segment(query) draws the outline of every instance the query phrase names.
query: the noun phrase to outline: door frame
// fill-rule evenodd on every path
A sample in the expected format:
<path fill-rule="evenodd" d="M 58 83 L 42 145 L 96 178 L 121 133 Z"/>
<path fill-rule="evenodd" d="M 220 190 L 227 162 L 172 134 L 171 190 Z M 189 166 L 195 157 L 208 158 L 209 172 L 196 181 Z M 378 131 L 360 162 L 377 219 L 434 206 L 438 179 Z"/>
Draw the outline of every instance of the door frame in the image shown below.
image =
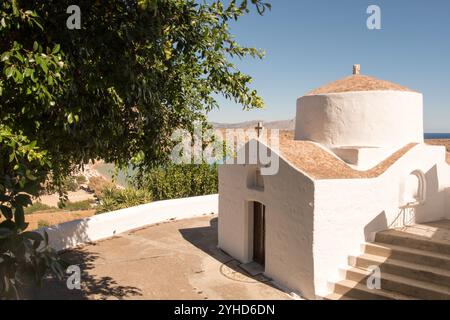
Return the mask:
<path fill-rule="evenodd" d="M 254 261 L 254 247 L 255 231 L 254 233 L 255 225 L 254 226 L 255 221 L 254 217 L 255 215 L 255 204 L 258 203 L 261 205 L 264 218 L 263 231 L 262 237 L 263 239 L 263 248 L 264 260 L 262 266 L 265 266 L 266 259 L 267 237 L 266 238 L 267 230 L 267 223 L 266 206 L 263 202 L 255 200 L 251 200 L 247 202 L 247 209 L 248 207 L 247 215 L 248 219 L 247 220 L 248 224 L 247 225 L 247 234 L 248 232 L 247 241 L 248 244 L 247 249 L 247 261 L 249 262 Z"/>

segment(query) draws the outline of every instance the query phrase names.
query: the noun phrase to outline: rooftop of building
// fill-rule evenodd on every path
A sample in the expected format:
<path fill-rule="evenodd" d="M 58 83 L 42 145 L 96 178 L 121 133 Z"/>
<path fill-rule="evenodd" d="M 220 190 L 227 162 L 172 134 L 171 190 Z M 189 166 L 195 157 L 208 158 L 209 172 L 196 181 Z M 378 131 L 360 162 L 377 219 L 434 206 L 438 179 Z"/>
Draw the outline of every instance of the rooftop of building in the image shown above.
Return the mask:
<path fill-rule="evenodd" d="M 280 138 L 279 150 L 282 157 L 298 169 L 314 179 L 350 179 L 373 178 L 382 174 L 405 154 L 417 144 L 413 143 L 407 145 L 401 148 L 384 160 L 369 170 L 361 171 L 355 169 L 329 151 L 315 143 L 310 141 L 298 140 L 294 140 L 293 131 L 281 131 Z"/>
<path fill-rule="evenodd" d="M 353 75 L 335 81 L 315 89 L 306 94 L 307 96 L 314 95 L 326 94 L 331 93 L 336 93 L 364 91 L 377 91 L 384 90 L 393 91 L 416 92 L 404 86 L 391 82 L 383 80 L 378 79 L 374 77 L 369 76 L 360 74 L 360 65 L 353 65 Z"/>

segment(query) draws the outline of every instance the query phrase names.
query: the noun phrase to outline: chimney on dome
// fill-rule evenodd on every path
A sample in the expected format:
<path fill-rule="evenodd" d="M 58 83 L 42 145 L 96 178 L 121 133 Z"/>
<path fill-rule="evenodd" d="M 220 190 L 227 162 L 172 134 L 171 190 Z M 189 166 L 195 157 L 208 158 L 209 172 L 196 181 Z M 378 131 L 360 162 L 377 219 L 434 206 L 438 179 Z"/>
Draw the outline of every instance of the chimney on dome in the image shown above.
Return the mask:
<path fill-rule="evenodd" d="M 358 75 L 360 74 L 361 68 L 360 64 L 354 64 L 353 67 L 353 75 Z"/>

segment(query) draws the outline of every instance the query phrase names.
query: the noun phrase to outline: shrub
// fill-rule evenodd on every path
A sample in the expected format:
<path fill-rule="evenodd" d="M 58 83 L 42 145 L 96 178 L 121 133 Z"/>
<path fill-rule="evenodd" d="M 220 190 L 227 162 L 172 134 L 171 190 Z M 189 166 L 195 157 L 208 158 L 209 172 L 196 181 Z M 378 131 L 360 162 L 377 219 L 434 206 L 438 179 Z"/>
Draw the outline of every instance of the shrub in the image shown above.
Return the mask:
<path fill-rule="evenodd" d="M 83 175 L 79 175 L 75 177 L 75 179 L 78 185 L 86 184 L 88 182 L 85 176 Z"/>
<path fill-rule="evenodd" d="M 143 175 L 140 181 L 134 181 L 135 185 L 139 186 L 144 189 L 150 192 L 154 200 L 162 200 L 213 194 L 218 192 L 218 165 L 202 164 L 198 165 L 192 164 L 185 164 L 179 165 L 169 164 L 165 166 L 152 169 Z"/>
<path fill-rule="evenodd" d="M 92 208 L 91 204 L 94 202 L 91 200 L 82 200 L 84 201 L 71 202 L 67 202 L 60 208 L 66 211 L 75 211 L 88 210 Z"/>
<path fill-rule="evenodd" d="M 115 185 L 111 182 L 102 177 L 93 177 L 89 179 L 89 181 L 88 188 L 94 192 L 96 196 L 96 197 L 101 198 L 103 190 L 107 189 L 111 189 L 115 187 Z"/>
<path fill-rule="evenodd" d="M 43 211 L 52 210 L 52 209 L 57 210 L 57 208 L 49 206 L 45 204 L 38 202 L 36 202 L 32 204 L 32 205 L 25 208 L 24 209 L 25 214 L 31 214 L 35 213 L 39 211 Z"/>
<path fill-rule="evenodd" d="M 136 206 L 142 204 L 148 203 L 152 201 L 152 197 L 148 191 L 129 188 L 125 189 L 111 188 L 104 189 L 100 198 L 100 204 L 98 208 L 96 213 L 100 213 L 107 212 L 130 207 Z"/>
<path fill-rule="evenodd" d="M 65 211 L 79 211 L 92 209 L 92 206 L 93 200 L 82 200 L 84 201 L 70 202 L 65 202 L 62 206 L 61 202 L 57 204 L 60 206 L 58 208 L 49 206 L 45 204 L 38 202 L 37 202 L 30 206 L 24 209 L 26 215 L 27 214 L 33 214 L 42 211 L 61 211 L 62 208 Z"/>
<path fill-rule="evenodd" d="M 38 148 L 35 141 L 31 141 L 20 131 L 15 133 L 9 128 L 0 123 L 0 212 L 5 220 L 0 222 L 0 299 L 19 298 L 21 287 L 25 284 L 32 284 L 39 285 L 43 277 L 48 271 L 52 271 L 60 280 L 64 276 L 63 263 L 57 253 L 49 247 L 47 233 L 43 236 L 36 232 L 25 232 L 28 225 L 25 221 L 25 208 L 32 204 L 31 196 L 38 196 L 41 186 L 47 177 L 47 173 L 51 168 L 45 158 L 46 153 Z"/>
<path fill-rule="evenodd" d="M 71 176 L 69 176 L 63 180 L 63 186 L 62 186 L 65 191 L 71 191 L 73 192 L 78 190 L 79 188 L 78 184 L 75 178 Z"/>
<path fill-rule="evenodd" d="M 45 220 L 39 220 L 37 224 L 39 229 L 40 228 L 41 228 L 50 226 L 50 223 Z"/>

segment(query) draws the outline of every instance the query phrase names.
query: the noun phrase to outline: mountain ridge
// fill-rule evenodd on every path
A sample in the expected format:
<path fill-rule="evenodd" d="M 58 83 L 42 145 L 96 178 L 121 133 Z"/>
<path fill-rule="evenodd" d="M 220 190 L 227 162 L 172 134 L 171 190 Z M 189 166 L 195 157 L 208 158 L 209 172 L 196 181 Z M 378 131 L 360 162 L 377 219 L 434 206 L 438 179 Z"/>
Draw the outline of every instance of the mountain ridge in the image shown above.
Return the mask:
<path fill-rule="evenodd" d="M 214 129 L 245 129 L 252 128 L 256 127 L 259 121 L 263 122 L 263 127 L 269 129 L 291 130 L 295 130 L 295 119 L 290 119 L 286 120 L 269 121 L 255 120 L 236 123 L 228 123 L 210 122 Z"/>

